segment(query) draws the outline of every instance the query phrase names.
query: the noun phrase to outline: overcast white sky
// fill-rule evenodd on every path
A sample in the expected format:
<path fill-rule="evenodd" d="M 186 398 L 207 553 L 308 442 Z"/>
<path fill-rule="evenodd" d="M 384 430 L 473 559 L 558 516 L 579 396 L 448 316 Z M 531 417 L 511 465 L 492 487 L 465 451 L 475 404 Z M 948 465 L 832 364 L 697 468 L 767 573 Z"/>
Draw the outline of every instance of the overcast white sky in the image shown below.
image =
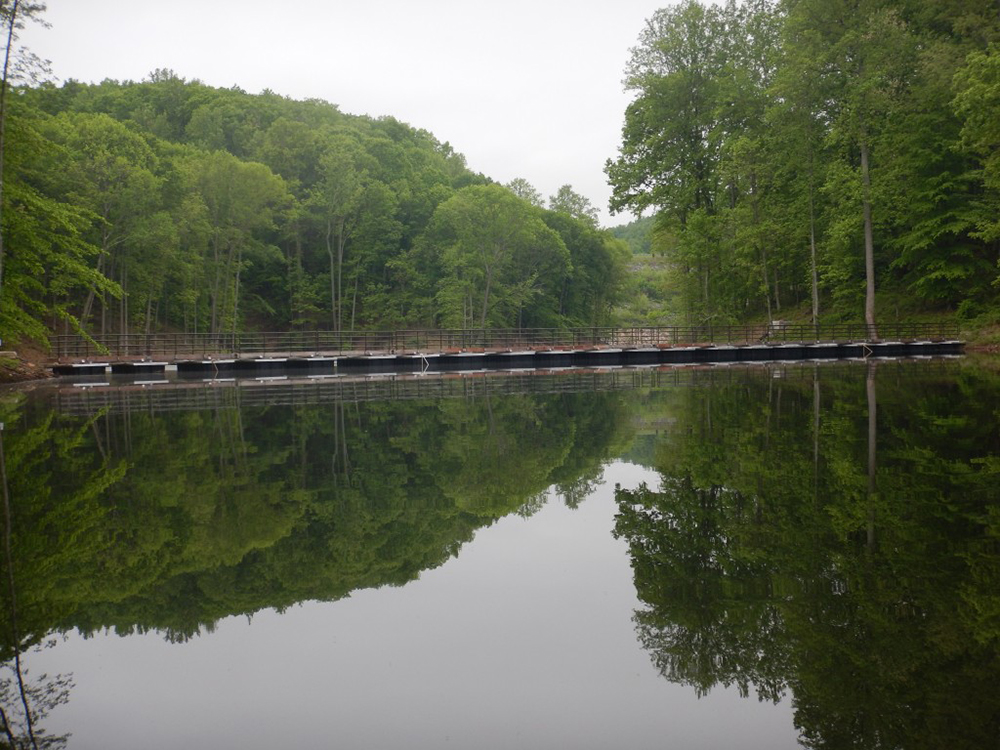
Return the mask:
<path fill-rule="evenodd" d="M 524 177 L 547 197 L 567 182 L 592 201 L 605 225 L 625 223 L 631 216 L 608 217 L 609 192 L 603 172 L 605 160 L 616 155 L 627 96 L 620 87 L 624 66 L 646 19 L 668 2 L 657 0 L 507 0 L 498 3 L 469 0 L 287 0 L 283 3 L 243 0 L 50 0 L 46 17 L 52 28 L 27 28 L 21 38 L 37 55 L 50 60 L 57 81 L 141 80 L 156 68 L 170 68 L 183 77 L 222 87 L 237 86 L 254 94 L 266 88 L 295 99 L 322 98 L 353 114 L 390 115 L 432 133 L 467 156 L 469 167 L 501 182 Z"/>

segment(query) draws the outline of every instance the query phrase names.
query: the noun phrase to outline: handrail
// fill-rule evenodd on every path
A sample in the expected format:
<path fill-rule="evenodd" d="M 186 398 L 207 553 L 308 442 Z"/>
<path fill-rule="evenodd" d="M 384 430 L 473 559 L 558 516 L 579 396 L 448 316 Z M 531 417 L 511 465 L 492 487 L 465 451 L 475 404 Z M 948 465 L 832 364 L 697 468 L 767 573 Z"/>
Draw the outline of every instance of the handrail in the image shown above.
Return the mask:
<path fill-rule="evenodd" d="M 124 357 L 162 357 L 166 358 L 289 355 L 331 355 L 381 353 L 417 353 L 558 348 L 665 348 L 681 346 L 779 344 L 884 341 L 939 341 L 959 339 L 959 326 L 922 323 L 901 323 L 879 324 L 876 337 L 866 324 L 794 324 L 775 321 L 770 324 L 687 326 L 545 328 L 533 329 L 421 329 L 386 331 L 297 331 L 273 332 L 109 334 L 87 338 L 77 335 L 58 335 L 51 338 L 53 356 L 59 359 L 107 356 Z"/>

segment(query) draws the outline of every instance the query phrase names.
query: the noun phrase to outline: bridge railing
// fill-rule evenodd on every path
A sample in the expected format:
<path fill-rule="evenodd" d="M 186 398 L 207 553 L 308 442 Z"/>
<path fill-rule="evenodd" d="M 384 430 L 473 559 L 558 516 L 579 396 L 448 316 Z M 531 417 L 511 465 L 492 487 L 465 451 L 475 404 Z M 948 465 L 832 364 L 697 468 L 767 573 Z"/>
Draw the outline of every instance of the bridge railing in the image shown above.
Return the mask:
<path fill-rule="evenodd" d="M 958 326 L 918 323 L 880 324 L 874 333 L 864 324 L 801 325 L 775 321 L 770 324 L 748 325 L 630 327 L 593 327 L 526 329 L 423 329 L 388 331 L 302 331 L 280 332 L 113 334 L 95 336 L 89 339 L 76 335 L 52 336 L 52 355 L 61 359 L 107 356 L 122 357 L 159 357 L 175 359 L 187 357 L 232 357 L 286 355 L 445 352 L 598 347 L 629 348 L 668 347 L 702 345 L 737 345 L 828 342 L 955 340 L 960 336 Z"/>

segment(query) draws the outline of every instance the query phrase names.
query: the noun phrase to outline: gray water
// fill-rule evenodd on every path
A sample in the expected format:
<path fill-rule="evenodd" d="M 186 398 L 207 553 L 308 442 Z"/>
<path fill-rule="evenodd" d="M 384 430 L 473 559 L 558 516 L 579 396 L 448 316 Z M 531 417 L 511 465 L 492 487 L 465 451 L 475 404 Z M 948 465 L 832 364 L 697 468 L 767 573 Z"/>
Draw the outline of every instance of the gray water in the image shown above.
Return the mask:
<path fill-rule="evenodd" d="M 17 737 L 26 735 L 13 660 L 17 642 L 39 729 L 75 748 L 240 747 L 796 748 L 993 747 L 1000 727 L 1000 432 L 1000 377 L 964 362 L 890 362 L 553 375 L 471 375 L 451 379 L 219 384 L 155 391 L 129 385 L 87 391 L 72 383 L 15 395 L 3 401 L 12 542 L 3 630 L 3 706 Z M 56 674 L 73 678 L 62 692 Z"/>

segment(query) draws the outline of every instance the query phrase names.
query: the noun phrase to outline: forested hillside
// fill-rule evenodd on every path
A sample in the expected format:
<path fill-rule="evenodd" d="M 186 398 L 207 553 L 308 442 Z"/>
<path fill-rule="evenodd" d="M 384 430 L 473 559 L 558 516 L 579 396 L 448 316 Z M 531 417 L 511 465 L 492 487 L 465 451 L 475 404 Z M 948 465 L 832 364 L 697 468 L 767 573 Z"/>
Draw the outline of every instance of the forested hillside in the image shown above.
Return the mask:
<path fill-rule="evenodd" d="M 647 216 L 623 225 L 614 227 L 610 230 L 614 236 L 625 241 L 629 246 L 633 255 L 648 255 L 651 251 L 651 235 L 655 224 L 653 216 Z"/>
<path fill-rule="evenodd" d="M 0 324 L 4 339 L 27 338 L 43 342 L 53 332 L 111 333 L 160 331 L 217 332 L 252 330 L 595 325 L 606 321 L 624 277 L 627 248 L 597 227 L 590 204 L 567 185 L 543 207 L 541 198 L 524 179 L 505 187 L 469 170 L 462 155 L 429 133 L 392 119 L 348 115 L 326 101 L 294 101 L 269 91 L 256 96 L 237 89 L 216 89 L 161 69 L 142 82 L 67 83 L 15 88 L 8 99 L 3 224 L 5 252 Z"/>
<path fill-rule="evenodd" d="M 626 88 L 635 95 L 627 111 L 619 155 L 605 168 L 614 190 L 612 208 L 656 215 L 653 249 L 670 259 L 670 290 L 683 301 L 678 312 L 691 322 L 723 322 L 798 312 L 873 320 L 922 310 L 955 311 L 964 318 L 990 322 L 998 318 L 998 256 L 1000 249 L 1000 8 L 994 0 L 735 0 L 717 5 L 690 0 L 659 10 L 646 24 L 626 70 Z"/>
<path fill-rule="evenodd" d="M 983 324 L 1000 321 L 1000 116 L 1000 12 L 996 0 L 735 0 L 719 4 L 688 0 L 657 11 L 641 30 L 625 74 L 633 100 L 626 113 L 619 155 L 606 163 L 614 210 L 647 217 L 612 234 L 598 228 L 594 208 L 568 185 L 546 200 L 523 178 L 502 186 L 468 169 L 462 155 L 430 133 L 392 119 L 350 115 L 328 102 L 214 88 L 160 69 L 141 82 L 37 83 L 18 61 L 7 76 L 15 85 L 0 105 L 3 172 L 0 244 L 0 338 L 44 342 L 52 333 L 193 332 L 306 329 L 356 330 L 428 327 L 549 327 L 622 323 L 725 323 L 778 317 L 881 320 L 941 312 Z M 645 256 L 651 222 L 651 251 L 664 259 L 629 265 L 629 245 Z"/>

